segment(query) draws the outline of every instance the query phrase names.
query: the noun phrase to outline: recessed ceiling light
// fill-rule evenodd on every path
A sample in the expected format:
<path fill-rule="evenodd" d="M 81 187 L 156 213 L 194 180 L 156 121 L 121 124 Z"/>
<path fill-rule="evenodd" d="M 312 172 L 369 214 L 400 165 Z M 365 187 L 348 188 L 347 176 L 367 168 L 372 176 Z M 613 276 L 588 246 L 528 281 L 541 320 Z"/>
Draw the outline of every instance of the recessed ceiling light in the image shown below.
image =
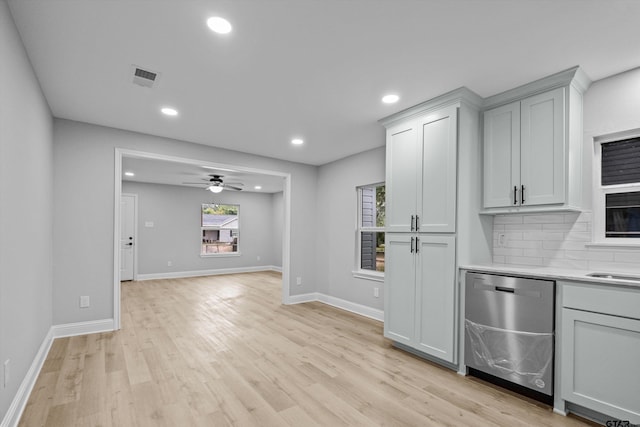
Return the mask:
<path fill-rule="evenodd" d="M 176 116 L 178 115 L 178 111 L 176 109 L 168 107 L 163 107 L 161 110 L 162 113 L 169 116 Z"/>
<path fill-rule="evenodd" d="M 261 186 L 257 185 L 253 188 L 256 190 L 261 190 L 262 188 Z"/>
<path fill-rule="evenodd" d="M 133 172 L 130 172 L 128 171 L 123 174 L 130 177 L 131 177 L 135 175 Z"/>
<path fill-rule="evenodd" d="M 382 101 L 383 103 L 390 104 L 395 103 L 399 100 L 399 96 L 394 94 L 389 94 L 384 96 L 383 95 Z"/>
<path fill-rule="evenodd" d="M 305 142 L 301 139 L 299 138 L 295 138 L 291 140 L 291 143 L 295 145 L 301 145 Z"/>
<path fill-rule="evenodd" d="M 213 31 L 219 34 L 226 34 L 231 32 L 232 28 L 231 24 L 225 19 L 221 17 L 210 17 L 207 21 L 208 27 Z"/>

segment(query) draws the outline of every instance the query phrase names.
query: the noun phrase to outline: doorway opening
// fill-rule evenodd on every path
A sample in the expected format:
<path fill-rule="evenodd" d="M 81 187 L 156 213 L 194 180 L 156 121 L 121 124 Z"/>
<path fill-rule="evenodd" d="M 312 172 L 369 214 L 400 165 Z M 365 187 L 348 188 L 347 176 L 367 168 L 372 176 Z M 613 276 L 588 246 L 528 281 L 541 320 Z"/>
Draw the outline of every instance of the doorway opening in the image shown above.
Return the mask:
<path fill-rule="evenodd" d="M 205 177 L 212 176 L 218 177 L 221 173 L 225 175 L 224 179 L 240 176 L 249 181 L 253 175 L 265 177 L 267 182 L 278 182 L 281 187 L 282 223 L 278 224 L 279 232 L 278 238 L 282 238 L 281 266 L 282 282 L 281 302 L 285 304 L 289 303 L 290 273 L 290 245 L 291 175 L 287 173 L 227 164 L 223 164 L 146 152 L 115 148 L 114 198 L 114 329 L 120 329 L 121 322 L 120 299 L 121 257 L 125 254 L 121 254 L 121 229 L 123 222 L 120 203 L 123 192 L 123 165 L 132 160 L 138 161 L 147 166 L 157 163 L 167 165 L 180 165 L 180 169 L 196 170 Z M 180 185 L 199 184 L 202 177 L 193 176 L 183 183 L 175 181 L 175 176 L 173 182 L 162 182 L 168 178 L 164 176 L 155 181 L 148 181 L 152 183 L 174 185 Z M 203 191 L 207 189 L 206 182 L 203 182 Z M 137 236 L 134 236 L 134 244 L 137 243 Z M 180 179 L 185 179 L 184 175 Z"/>

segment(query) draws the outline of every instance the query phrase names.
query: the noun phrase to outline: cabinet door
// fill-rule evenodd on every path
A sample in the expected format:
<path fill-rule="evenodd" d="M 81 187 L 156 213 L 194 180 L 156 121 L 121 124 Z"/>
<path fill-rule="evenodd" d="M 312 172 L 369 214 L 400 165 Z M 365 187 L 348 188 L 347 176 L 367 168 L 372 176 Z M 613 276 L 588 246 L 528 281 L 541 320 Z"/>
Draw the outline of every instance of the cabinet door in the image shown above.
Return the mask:
<path fill-rule="evenodd" d="M 519 202 L 520 168 L 520 102 L 515 102 L 484 112 L 484 146 L 483 181 L 484 190 L 483 194 L 484 208 L 518 206 Z"/>
<path fill-rule="evenodd" d="M 423 352 L 452 363 L 457 363 L 455 348 L 456 339 L 455 280 L 455 236 L 424 235 L 420 234 L 418 238 L 417 275 L 416 319 L 417 341 L 415 348 Z"/>
<path fill-rule="evenodd" d="M 387 232 L 385 236 L 385 292 L 384 311 L 384 336 L 402 344 L 412 345 L 414 340 L 415 316 L 415 271 L 416 257 L 414 253 L 415 237 L 409 234 L 396 234 Z"/>
<path fill-rule="evenodd" d="M 387 129 L 386 168 L 386 210 L 385 227 L 387 232 L 411 232 L 414 225 L 412 219 L 417 213 L 417 204 L 416 200 L 418 179 L 417 166 L 419 160 L 416 120 Z"/>
<path fill-rule="evenodd" d="M 557 204 L 565 202 L 565 106 L 564 87 L 524 99 L 521 103 L 521 171 L 520 182 L 525 191 L 521 195 L 522 206 L 533 205 Z"/>
<path fill-rule="evenodd" d="M 422 149 L 421 187 L 418 188 L 420 205 L 418 227 L 419 232 L 455 232 L 456 216 L 457 172 L 457 107 L 449 107 L 423 117 L 418 121 L 419 129 L 418 134 Z"/>
<path fill-rule="evenodd" d="M 562 309 L 562 345 L 561 390 L 562 398 L 568 401 L 623 420 L 627 420 L 636 424 L 640 423 L 640 347 L 640 320 L 606 315 L 570 309 Z"/>

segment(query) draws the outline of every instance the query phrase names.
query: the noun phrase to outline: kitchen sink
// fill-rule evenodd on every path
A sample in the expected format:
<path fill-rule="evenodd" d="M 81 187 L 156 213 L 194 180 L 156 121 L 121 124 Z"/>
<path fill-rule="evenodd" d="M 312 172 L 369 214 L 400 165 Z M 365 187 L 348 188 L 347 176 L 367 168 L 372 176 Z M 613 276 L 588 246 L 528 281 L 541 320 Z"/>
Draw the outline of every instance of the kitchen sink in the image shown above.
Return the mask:
<path fill-rule="evenodd" d="M 585 275 L 589 277 L 620 280 L 632 281 L 640 283 L 640 276 L 634 276 L 622 275 L 613 273 L 597 272 L 593 272 Z"/>

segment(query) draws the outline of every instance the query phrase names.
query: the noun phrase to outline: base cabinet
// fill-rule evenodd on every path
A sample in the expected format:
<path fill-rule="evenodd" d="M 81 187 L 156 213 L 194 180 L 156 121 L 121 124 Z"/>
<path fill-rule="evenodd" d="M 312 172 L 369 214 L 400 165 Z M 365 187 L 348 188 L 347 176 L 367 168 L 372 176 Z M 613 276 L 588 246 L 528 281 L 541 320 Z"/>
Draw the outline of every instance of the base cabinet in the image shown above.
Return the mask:
<path fill-rule="evenodd" d="M 566 288 L 562 311 L 561 370 L 561 395 L 564 400 L 632 424 L 640 424 L 640 308 L 636 305 L 640 300 L 640 292 L 617 292 L 590 287 L 581 288 L 574 286 Z M 587 310 L 600 310 L 599 305 L 605 313 L 599 313 Z M 614 315 L 619 308 L 624 312 Z M 628 318 L 629 314 L 637 318 Z"/>
<path fill-rule="evenodd" d="M 386 254 L 385 289 L 385 314 L 384 333 L 386 337 L 427 354 L 451 363 L 457 363 L 455 324 L 456 313 L 455 294 L 455 236 L 399 233 L 387 233 L 385 245 Z"/>

